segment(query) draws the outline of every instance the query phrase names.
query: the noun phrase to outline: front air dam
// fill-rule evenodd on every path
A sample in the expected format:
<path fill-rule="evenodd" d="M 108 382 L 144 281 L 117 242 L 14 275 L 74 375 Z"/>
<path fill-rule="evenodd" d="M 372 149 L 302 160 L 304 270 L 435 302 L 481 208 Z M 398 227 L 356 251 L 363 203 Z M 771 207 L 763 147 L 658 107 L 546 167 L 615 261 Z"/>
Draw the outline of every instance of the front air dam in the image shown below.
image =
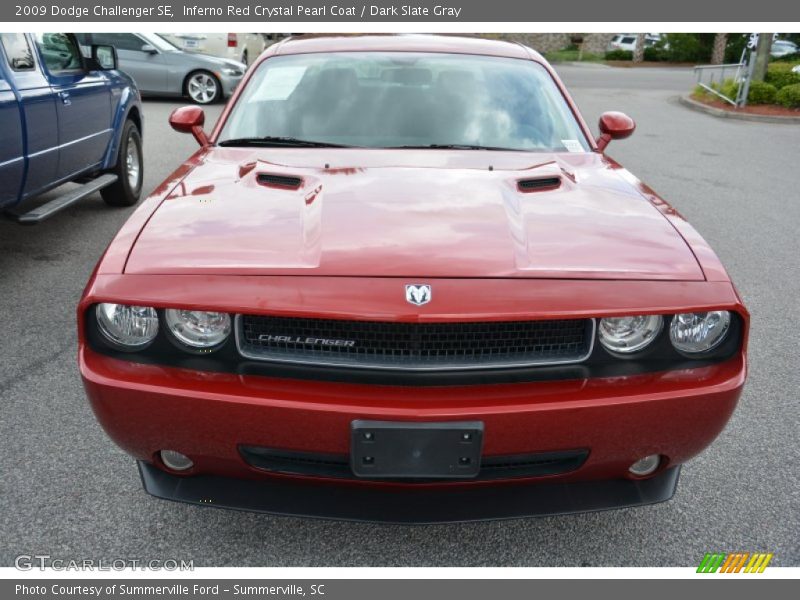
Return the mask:
<path fill-rule="evenodd" d="M 412 489 L 387 486 L 332 485 L 277 477 L 266 480 L 240 479 L 209 475 L 185 477 L 170 474 L 140 460 L 138 464 L 145 491 L 158 498 L 206 506 L 293 516 L 336 520 L 406 524 L 425 524 L 496 520 L 577 513 L 639 506 L 667 501 L 675 494 L 681 466 L 669 468 L 649 479 L 630 480 L 626 479 L 546 483 L 516 483 L 495 486 L 423 487 Z"/>

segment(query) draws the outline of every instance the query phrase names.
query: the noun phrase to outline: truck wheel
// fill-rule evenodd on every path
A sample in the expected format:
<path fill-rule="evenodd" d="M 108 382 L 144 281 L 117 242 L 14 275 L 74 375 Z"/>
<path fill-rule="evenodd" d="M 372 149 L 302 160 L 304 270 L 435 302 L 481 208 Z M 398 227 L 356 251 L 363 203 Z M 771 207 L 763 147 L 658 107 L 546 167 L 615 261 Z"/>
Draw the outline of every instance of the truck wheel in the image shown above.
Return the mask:
<path fill-rule="evenodd" d="M 116 166 L 108 172 L 116 174 L 118 178 L 115 183 L 102 189 L 101 194 L 107 205 L 114 206 L 131 206 L 137 203 L 141 193 L 143 178 L 142 140 L 137 126 L 133 121 L 127 120 L 123 128 Z"/>
<path fill-rule="evenodd" d="M 184 89 L 185 94 L 194 102 L 202 105 L 211 104 L 219 100 L 222 94 L 222 85 L 212 73 L 205 71 L 195 71 L 188 76 L 185 82 Z"/>

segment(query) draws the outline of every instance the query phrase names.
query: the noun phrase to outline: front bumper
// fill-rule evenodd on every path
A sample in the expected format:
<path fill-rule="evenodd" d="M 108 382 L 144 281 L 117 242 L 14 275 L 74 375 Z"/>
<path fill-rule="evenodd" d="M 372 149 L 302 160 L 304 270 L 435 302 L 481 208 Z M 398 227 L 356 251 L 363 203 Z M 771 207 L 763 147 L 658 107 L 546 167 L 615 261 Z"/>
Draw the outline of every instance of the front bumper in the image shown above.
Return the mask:
<path fill-rule="evenodd" d="M 143 485 L 147 492 L 158 498 L 206 506 L 294 516 L 341 520 L 406 524 L 423 524 L 505 519 L 577 513 L 640 506 L 670 500 L 677 486 L 680 467 L 668 468 L 650 479 L 562 482 L 497 486 L 460 487 L 456 489 L 426 488 L 421 489 L 348 486 L 336 486 L 283 479 L 256 481 L 208 475 L 187 478 L 170 474 L 150 464 L 139 461 L 138 466 Z"/>
<path fill-rule="evenodd" d="M 236 89 L 239 84 L 245 75 L 233 76 L 220 72 L 218 74 L 222 89 L 222 94 L 224 98 L 230 97 Z"/>
<path fill-rule="evenodd" d="M 648 504 L 670 499 L 676 486 L 679 465 L 704 450 L 722 430 L 735 407 L 746 377 L 744 355 L 707 367 L 620 377 L 507 384 L 436 387 L 407 387 L 296 380 L 229 373 L 205 372 L 123 361 L 96 353 L 82 344 L 79 355 L 85 388 L 98 420 L 116 443 L 139 460 L 145 489 L 155 496 L 206 505 L 341 519 L 410 522 L 441 522 L 568 513 Z M 326 478 L 270 472 L 244 461 L 242 447 L 274 448 L 303 453 L 349 454 L 351 422 L 358 419 L 398 421 L 481 421 L 485 427 L 484 458 L 587 449 L 587 459 L 570 472 L 533 477 L 451 482 L 408 482 Z M 173 449 L 190 456 L 195 465 L 185 476 L 165 472 L 157 457 L 160 449 Z M 627 467 L 649 453 L 665 456 L 664 468 L 648 480 L 631 478 Z"/>

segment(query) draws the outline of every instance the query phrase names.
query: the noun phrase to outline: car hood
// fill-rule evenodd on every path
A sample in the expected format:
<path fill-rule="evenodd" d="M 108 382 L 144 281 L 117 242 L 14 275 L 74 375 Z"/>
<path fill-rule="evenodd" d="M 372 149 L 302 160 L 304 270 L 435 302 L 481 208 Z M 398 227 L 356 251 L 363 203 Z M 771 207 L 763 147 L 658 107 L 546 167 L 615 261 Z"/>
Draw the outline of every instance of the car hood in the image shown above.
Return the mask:
<path fill-rule="evenodd" d="M 216 68 L 227 67 L 239 69 L 244 72 L 247 66 L 240 62 L 197 52 L 193 52 L 177 50 L 166 55 L 171 58 L 171 62 L 182 64 L 191 63 L 196 66 L 208 68 Z"/>
<path fill-rule="evenodd" d="M 145 224 L 128 258 L 125 273 L 182 274 L 265 274 L 337 276 L 388 276 L 420 279 L 442 277 L 703 280 L 703 274 L 690 248 L 665 217 L 603 158 L 596 153 L 556 154 L 487 151 L 215 148 L 192 159 L 198 164 L 176 187 Z M 552 180 L 556 177 L 559 187 L 524 193 L 518 189 L 519 180 Z M 278 186 L 265 175 L 302 179 L 298 190 Z"/>

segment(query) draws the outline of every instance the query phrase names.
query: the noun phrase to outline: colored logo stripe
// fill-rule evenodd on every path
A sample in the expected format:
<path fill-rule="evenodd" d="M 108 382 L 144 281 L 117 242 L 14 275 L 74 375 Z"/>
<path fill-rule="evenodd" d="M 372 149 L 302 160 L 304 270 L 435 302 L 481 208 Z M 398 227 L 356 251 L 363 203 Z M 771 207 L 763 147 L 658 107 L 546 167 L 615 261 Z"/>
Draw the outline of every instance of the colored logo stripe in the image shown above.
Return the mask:
<path fill-rule="evenodd" d="M 774 554 L 770 553 L 768 554 L 754 554 L 744 571 L 746 573 L 763 573 Z"/>
<path fill-rule="evenodd" d="M 729 554 L 721 553 L 706 553 L 698 567 L 696 572 L 701 573 L 737 573 L 741 572 L 748 573 L 763 573 L 773 557 L 773 553 L 733 553 Z"/>
<path fill-rule="evenodd" d="M 715 573 L 725 559 L 726 555 L 722 553 L 706 553 L 700 565 L 697 570 L 698 573 Z"/>

